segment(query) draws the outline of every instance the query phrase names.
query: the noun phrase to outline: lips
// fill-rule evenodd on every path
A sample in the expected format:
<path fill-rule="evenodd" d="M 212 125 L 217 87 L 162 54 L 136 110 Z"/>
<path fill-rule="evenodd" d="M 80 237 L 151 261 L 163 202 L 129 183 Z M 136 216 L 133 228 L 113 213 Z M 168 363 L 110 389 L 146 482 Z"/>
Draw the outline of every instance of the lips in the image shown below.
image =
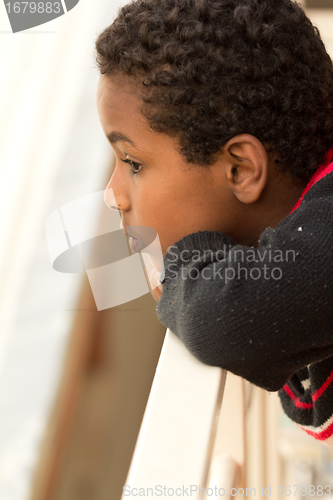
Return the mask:
<path fill-rule="evenodd" d="M 140 240 L 132 236 L 129 236 L 129 244 L 132 252 L 135 253 L 139 252 L 145 247 L 144 243 Z"/>
<path fill-rule="evenodd" d="M 141 251 L 150 246 L 156 239 L 157 234 L 156 230 L 150 227 L 146 226 L 137 226 L 127 225 L 123 219 L 121 222 L 121 228 L 125 231 L 132 253 L 136 253 Z"/>

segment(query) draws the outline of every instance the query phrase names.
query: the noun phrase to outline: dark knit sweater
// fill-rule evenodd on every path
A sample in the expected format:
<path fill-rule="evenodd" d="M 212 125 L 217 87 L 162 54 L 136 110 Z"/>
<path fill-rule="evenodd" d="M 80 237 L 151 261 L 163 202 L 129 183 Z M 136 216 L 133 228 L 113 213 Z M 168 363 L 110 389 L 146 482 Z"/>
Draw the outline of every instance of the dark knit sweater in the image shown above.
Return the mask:
<path fill-rule="evenodd" d="M 275 229 L 268 228 L 261 234 L 258 248 L 241 246 L 223 233 L 206 231 L 190 234 L 176 243 L 165 256 L 162 276 L 163 292 L 156 308 L 160 321 L 180 338 L 192 354 L 204 363 L 226 369 L 269 391 L 278 391 L 285 413 L 311 435 L 329 444 L 333 438 L 333 196 L 333 155 L 317 172 L 308 185 L 297 205 L 288 217 L 281 221 Z"/>

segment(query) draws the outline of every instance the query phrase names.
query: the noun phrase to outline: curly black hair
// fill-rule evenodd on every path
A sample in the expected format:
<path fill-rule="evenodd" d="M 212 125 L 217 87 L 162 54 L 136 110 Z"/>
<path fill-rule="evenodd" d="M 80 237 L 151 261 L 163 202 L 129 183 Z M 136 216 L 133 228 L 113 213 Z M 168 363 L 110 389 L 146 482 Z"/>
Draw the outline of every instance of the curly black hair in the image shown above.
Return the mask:
<path fill-rule="evenodd" d="M 327 152 L 333 145 L 333 65 L 316 27 L 311 23 L 298 3 L 287 0 L 136 0 L 122 8 L 114 22 L 100 34 L 96 42 L 96 59 L 101 74 L 121 72 L 136 79 L 141 88 L 143 103 L 142 112 L 149 121 L 152 129 L 173 136 L 178 136 L 181 152 L 189 162 L 204 166 L 214 162 L 217 154 L 232 137 L 242 133 L 252 134 L 277 155 L 281 169 L 297 178 L 308 179 L 323 161 Z"/>

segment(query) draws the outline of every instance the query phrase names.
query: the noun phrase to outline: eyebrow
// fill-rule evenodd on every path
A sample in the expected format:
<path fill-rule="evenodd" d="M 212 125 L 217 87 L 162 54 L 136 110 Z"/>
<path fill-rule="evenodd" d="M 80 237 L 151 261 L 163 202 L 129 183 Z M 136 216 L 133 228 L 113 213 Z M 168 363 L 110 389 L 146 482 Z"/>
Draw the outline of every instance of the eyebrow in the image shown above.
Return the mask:
<path fill-rule="evenodd" d="M 123 134 L 119 132 L 112 132 L 110 133 L 109 133 L 107 137 L 108 137 L 109 141 L 113 144 L 119 141 L 126 142 L 130 144 L 134 147 L 136 148 L 136 147 L 133 141 Z"/>

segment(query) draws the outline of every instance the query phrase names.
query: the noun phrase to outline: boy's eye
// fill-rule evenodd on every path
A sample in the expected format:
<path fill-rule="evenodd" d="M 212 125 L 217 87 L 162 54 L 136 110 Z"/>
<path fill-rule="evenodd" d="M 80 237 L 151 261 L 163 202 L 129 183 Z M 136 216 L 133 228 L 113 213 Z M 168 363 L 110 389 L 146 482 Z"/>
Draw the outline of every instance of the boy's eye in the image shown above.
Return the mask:
<path fill-rule="evenodd" d="M 143 167 L 144 166 L 139 163 L 135 162 L 134 161 L 129 159 L 124 159 L 126 160 L 121 159 L 121 161 L 122 161 L 129 164 L 130 165 L 132 174 L 138 174 L 141 170 Z"/>

